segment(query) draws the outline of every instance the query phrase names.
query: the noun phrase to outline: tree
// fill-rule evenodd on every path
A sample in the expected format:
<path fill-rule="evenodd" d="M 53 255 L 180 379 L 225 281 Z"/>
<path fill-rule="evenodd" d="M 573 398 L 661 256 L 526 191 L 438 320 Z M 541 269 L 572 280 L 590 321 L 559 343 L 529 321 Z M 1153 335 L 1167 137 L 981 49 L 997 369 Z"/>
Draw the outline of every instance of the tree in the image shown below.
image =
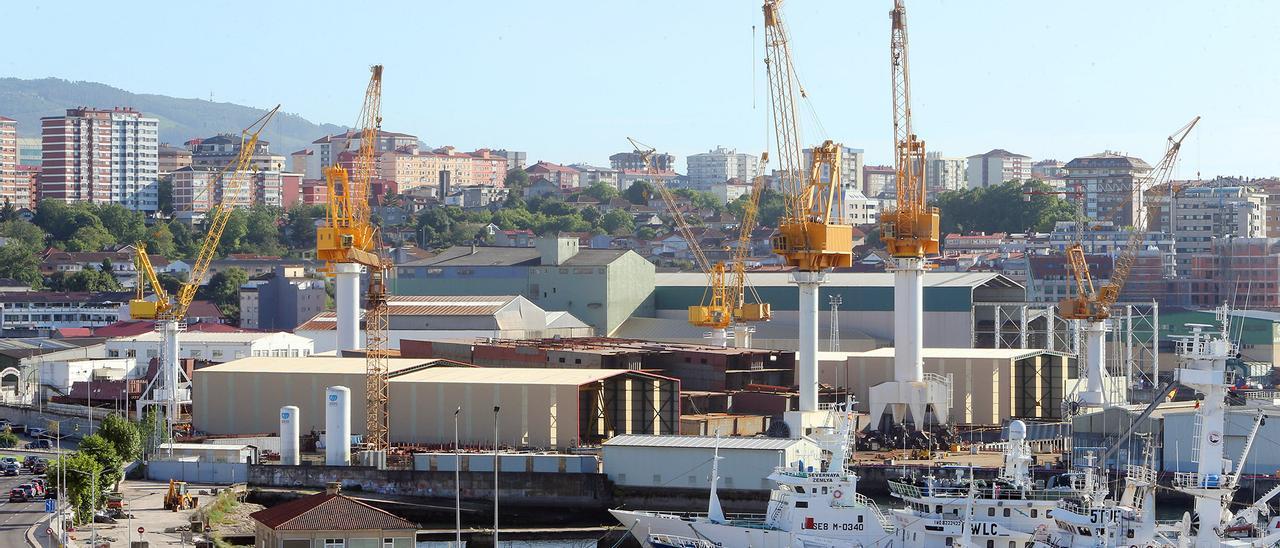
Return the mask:
<path fill-rule="evenodd" d="M 157 280 L 164 289 L 171 295 L 175 295 L 180 288 L 185 282 L 185 274 L 181 277 L 172 273 L 167 272 L 157 273 Z"/>
<path fill-rule="evenodd" d="M 699 209 L 711 209 L 719 212 L 723 210 L 725 206 L 714 194 L 707 192 L 690 189 L 677 189 L 674 194 L 689 199 L 693 206 Z"/>
<path fill-rule="evenodd" d="M 218 249 L 222 254 L 242 252 L 242 247 L 249 231 L 248 224 L 248 215 L 243 209 L 236 209 L 229 216 L 220 239 Z"/>
<path fill-rule="evenodd" d="M 0 206 L 0 222 L 4 222 L 16 219 L 17 211 L 10 199 L 6 197 L 4 200 L 3 206 Z"/>
<path fill-rule="evenodd" d="M 122 291 L 122 286 L 111 273 L 97 269 L 87 269 L 59 277 L 54 277 L 54 290 L 80 292 L 103 292 Z"/>
<path fill-rule="evenodd" d="M 303 205 L 299 204 L 289 208 L 286 213 L 287 221 L 284 226 L 284 242 L 291 249 L 314 249 L 316 242 L 316 222 L 324 218 L 326 212 L 324 206 L 314 205 Z"/>
<path fill-rule="evenodd" d="M 64 243 L 65 249 L 69 251 L 99 251 L 118 242 L 114 235 L 99 224 L 88 224 L 76 230 Z"/>
<path fill-rule="evenodd" d="M 521 191 L 529 185 L 529 175 L 522 169 L 511 169 L 506 174 L 504 178 L 504 186 L 515 191 Z"/>
<path fill-rule="evenodd" d="M 614 186 L 603 182 L 595 182 L 582 193 L 591 197 L 602 203 L 606 203 L 614 198 L 618 197 L 620 194 L 619 190 Z"/>
<path fill-rule="evenodd" d="M 46 236 L 45 232 L 37 226 L 31 223 L 17 219 L 12 219 L 0 223 L 0 237 L 6 238 L 20 242 L 33 250 L 39 250 L 43 249 Z"/>
<path fill-rule="evenodd" d="M 1050 194 L 1027 195 L 1025 191 L 1050 192 L 1054 189 L 1039 180 L 1024 184 L 1018 181 L 1008 181 L 999 185 L 941 193 L 934 201 L 940 212 L 942 233 L 975 231 L 990 232 L 1050 231 L 1057 221 L 1072 220 L 1076 215 L 1076 207 L 1072 201 Z"/>
<path fill-rule="evenodd" d="M 158 183 L 157 189 L 158 199 L 158 208 L 163 214 L 170 215 L 174 212 L 173 199 L 173 184 L 172 177 L 164 177 Z"/>
<path fill-rule="evenodd" d="M 176 257 L 177 253 L 177 248 L 174 234 L 169 227 L 169 223 L 157 222 L 148 232 L 144 240 L 148 253 L 155 254 L 168 258 Z"/>
<path fill-rule="evenodd" d="M 657 195 L 657 191 L 653 185 L 647 181 L 636 181 L 625 191 L 624 196 L 630 202 L 637 205 L 645 205 L 652 197 Z"/>
<path fill-rule="evenodd" d="M 133 461 L 141 456 L 142 438 L 137 425 L 129 421 L 120 415 L 113 413 L 104 418 L 97 433 L 113 446 L 117 455 L 124 461 Z"/>
<path fill-rule="evenodd" d="M 132 211 L 119 204 L 110 203 L 99 205 L 96 214 L 104 229 L 114 237 L 116 241 L 131 244 L 141 240 L 146 236 L 145 218 L 141 212 Z"/>
<path fill-rule="evenodd" d="M 99 490 L 113 491 L 117 483 L 123 477 L 123 461 L 117 452 L 114 444 L 98 433 L 83 437 L 79 444 L 79 452 L 86 454 L 94 459 L 102 467 L 99 474 L 98 485 Z"/>
<path fill-rule="evenodd" d="M 785 214 L 785 205 L 783 196 L 777 192 L 768 188 L 762 189 L 757 212 L 757 226 L 777 227 L 779 219 Z M 743 217 L 745 207 L 750 199 L 750 194 L 745 194 L 727 205 L 727 211 L 740 221 Z"/>
<path fill-rule="evenodd" d="M 57 495 L 64 498 L 75 511 L 75 519 L 77 523 L 84 523 L 91 519 L 95 508 L 105 501 L 105 494 L 101 481 L 97 481 L 98 485 L 94 485 L 96 479 L 100 480 L 103 471 L 102 466 L 97 459 L 83 451 L 78 451 L 51 462 L 46 472 L 47 477 L 65 477 L 65 493 L 61 492 Z"/>
<path fill-rule="evenodd" d="M 150 406 L 145 409 L 142 419 L 137 423 L 137 428 L 141 436 L 143 455 L 154 454 L 159 446 L 168 442 L 169 438 L 164 419 L 159 414 L 154 406 Z"/>
<path fill-rule="evenodd" d="M 639 228 L 636 232 L 636 237 L 642 240 L 651 240 L 657 237 L 657 232 L 653 227 L 649 226 L 644 226 Z"/>
<path fill-rule="evenodd" d="M 37 289 L 42 284 L 42 277 L 40 273 L 40 260 L 36 251 L 20 243 L 0 246 L 0 277 L 13 279 L 30 286 Z"/>
<path fill-rule="evenodd" d="M 186 258 L 192 258 L 196 256 L 200 245 L 199 236 L 192 231 L 186 224 L 179 222 L 173 222 L 166 225 L 172 234 L 177 257 Z"/>
<path fill-rule="evenodd" d="M 0 448 L 16 448 L 20 440 L 12 431 L 11 427 L 5 426 L 2 432 L 0 430 Z"/>
<path fill-rule="evenodd" d="M 621 209 L 614 209 L 605 214 L 601 220 L 601 227 L 610 234 L 619 236 L 624 235 L 629 235 L 635 233 L 635 225 L 634 220 L 631 214 Z"/>
<path fill-rule="evenodd" d="M 247 273 L 242 269 L 233 267 L 224 271 L 220 271 L 212 276 L 207 284 L 198 290 L 199 298 L 208 300 L 217 306 L 225 317 L 235 322 L 239 321 L 239 288 L 248 281 Z"/>

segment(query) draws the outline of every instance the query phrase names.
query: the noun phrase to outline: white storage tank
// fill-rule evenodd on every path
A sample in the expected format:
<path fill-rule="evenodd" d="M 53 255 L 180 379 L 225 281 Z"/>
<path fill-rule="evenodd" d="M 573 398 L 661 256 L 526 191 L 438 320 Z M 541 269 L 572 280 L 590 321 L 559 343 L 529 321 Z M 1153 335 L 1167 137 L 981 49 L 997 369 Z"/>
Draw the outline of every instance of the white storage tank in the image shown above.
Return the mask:
<path fill-rule="evenodd" d="M 326 465 L 335 466 L 350 466 L 350 442 L 351 438 L 350 411 L 350 391 L 347 387 L 339 386 L 334 386 L 326 388 L 326 432 L 325 436 L 326 454 Z"/>
<path fill-rule="evenodd" d="M 283 406 L 280 410 L 280 456 L 282 465 L 296 465 L 300 464 L 299 435 L 299 408 L 295 406 Z"/>

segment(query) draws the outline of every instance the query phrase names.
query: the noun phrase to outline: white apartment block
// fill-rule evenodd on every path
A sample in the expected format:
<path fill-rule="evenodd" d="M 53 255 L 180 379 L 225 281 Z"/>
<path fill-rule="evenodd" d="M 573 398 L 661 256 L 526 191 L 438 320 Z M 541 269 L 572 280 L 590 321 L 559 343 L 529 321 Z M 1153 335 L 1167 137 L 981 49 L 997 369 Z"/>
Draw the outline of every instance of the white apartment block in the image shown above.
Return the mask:
<path fill-rule="evenodd" d="M 189 331 L 181 334 L 179 357 L 222 363 L 246 357 L 307 357 L 315 351 L 313 341 L 309 338 L 285 332 L 215 332 Z M 154 331 L 135 336 L 110 339 L 106 340 L 106 355 L 111 358 L 133 358 L 135 362 L 134 373 L 145 372 L 149 361 L 159 355 L 160 334 Z"/>
<path fill-rule="evenodd" d="M 144 117 L 137 111 L 127 108 L 104 110 L 79 108 L 68 109 L 65 116 L 42 118 L 42 167 L 40 177 L 40 199 L 53 199 L 67 202 L 118 203 L 132 210 L 152 212 L 158 210 L 158 119 Z"/>
<path fill-rule="evenodd" d="M 881 199 L 869 198 L 857 189 L 847 188 L 844 195 L 845 215 L 849 223 L 855 225 L 872 225 L 878 223 L 881 206 Z"/>
<path fill-rule="evenodd" d="M 737 153 L 735 149 L 727 149 L 722 146 L 706 153 L 695 154 L 687 157 L 687 168 L 691 186 L 708 186 L 724 182 L 730 179 L 736 178 L 743 182 L 750 183 L 760 173 L 759 158 L 754 155 Z"/>
<path fill-rule="evenodd" d="M 925 173 L 926 193 L 928 197 L 932 197 L 938 193 L 961 190 L 967 188 L 967 176 L 966 167 L 967 159 L 956 157 L 943 157 L 941 152 L 927 152 L 925 161 L 926 169 Z"/>
<path fill-rule="evenodd" d="M 1025 180 L 1030 178 L 1032 163 L 1030 157 L 1000 149 L 994 149 L 986 153 L 967 157 L 966 181 L 969 188 L 979 188 L 1000 185 L 1006 181 L 1017 180 Z"/>
<path fill-rule="evenodd" d="M 101 327 L 120 321 L 132 293 L 68 293 L 31 291 L 0 293 L 0 334 L 8 335 L 34 331 L 42 336 L 47 336 L 53 331 L 63 328 Z"/>
<path fill-rule="evenodd" d="M 18 162 L 18 147 L 16 121 L 12 119 L 0 116 L 0 205 L 8 203 L 15 207 L 30 207 L 30 194 L 28 185 L 19 183 L 17 168 Z"/>

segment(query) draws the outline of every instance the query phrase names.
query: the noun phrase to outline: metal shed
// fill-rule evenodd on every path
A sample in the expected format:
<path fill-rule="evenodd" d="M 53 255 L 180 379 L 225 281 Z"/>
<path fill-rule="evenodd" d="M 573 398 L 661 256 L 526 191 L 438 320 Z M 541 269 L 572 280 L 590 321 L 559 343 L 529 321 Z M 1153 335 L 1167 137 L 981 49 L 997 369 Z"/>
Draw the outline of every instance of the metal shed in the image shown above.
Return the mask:
<path fill-rule="evenodd" d="M 760 437 L 738 438 L 732 437 L 619 435 L 603 444 L 603 470 L 612 482 L 620 486 L 660 488 L 708 488 L 712 458 L 717 446 L 722 457 L 719 472 L 722 479 L 721 487 L 726 489 L 767 490 L 773 487 L 767 478 L 776 467 L 799 461 L 818 470 L 821 466 L 821 450 L 812 440 Z"/>

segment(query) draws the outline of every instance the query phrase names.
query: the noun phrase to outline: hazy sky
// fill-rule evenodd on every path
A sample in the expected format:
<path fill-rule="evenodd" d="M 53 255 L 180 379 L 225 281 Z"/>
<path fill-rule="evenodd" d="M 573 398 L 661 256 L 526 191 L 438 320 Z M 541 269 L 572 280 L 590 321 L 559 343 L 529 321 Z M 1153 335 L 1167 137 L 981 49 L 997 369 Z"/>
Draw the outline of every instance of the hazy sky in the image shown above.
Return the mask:
<path fill-rule="evenodd" d="M 317 122 L 354 123 L 371 63 L 385 64 L 384 129 L 415 133 L 430 144 L 527 150 L 530 160 L 607 164 L 607 155 L 627 148 L 627 135 L 682 157 L 722 145 L 757 154 L 767 144 L 761 18 L 758 1 L 563 1 L 417 2 L 303 1 L 126 2 L 13 0 L 4 4 L 5 44 L 0 75 L 97 81 L 137 92 L 204 98 L 264 107 L 277 104 Z M 1198 113 L 1205 118 L 1186 146 L 1177 176 L 1227 174 L 1280 175 L 1280 1 L 1067 1 L 909 0 L 915 127 L 930 149 L 962 157 L 1001 147 L 1034 157 L 1065 159 L 1109 149 L 1135 154 L 1155 163 L 1167 135 Z M 867 150 L 868 163 L 890 162 L 891 132 L 887 49 L 890 1 L 791 1 L 784 6 L 799 72 L 825 133 L 805 114 L 806 143 L 825 136 Z"/>

